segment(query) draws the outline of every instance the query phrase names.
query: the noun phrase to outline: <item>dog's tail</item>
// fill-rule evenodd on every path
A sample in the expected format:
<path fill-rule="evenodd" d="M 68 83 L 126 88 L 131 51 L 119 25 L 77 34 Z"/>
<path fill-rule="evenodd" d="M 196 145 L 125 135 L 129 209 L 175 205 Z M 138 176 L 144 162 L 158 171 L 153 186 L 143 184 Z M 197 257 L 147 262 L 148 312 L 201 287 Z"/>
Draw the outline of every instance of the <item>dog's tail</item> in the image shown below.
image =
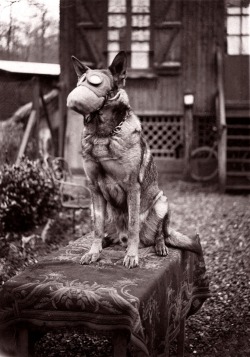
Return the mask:
<path fill-rule="evenodd" d="M 194 253 L 201 254 L 202 252 L 201 244 L 200 243 L 199 234 L 194 235 L 196 236 L 189 237 L 185 235 L 184 235 L 177 231 L 169 227 L 168 230 L 168 234 L 165 235 L 165 243 L 167 246 L 171 246 L 177 248 L 194 252 Z"/>

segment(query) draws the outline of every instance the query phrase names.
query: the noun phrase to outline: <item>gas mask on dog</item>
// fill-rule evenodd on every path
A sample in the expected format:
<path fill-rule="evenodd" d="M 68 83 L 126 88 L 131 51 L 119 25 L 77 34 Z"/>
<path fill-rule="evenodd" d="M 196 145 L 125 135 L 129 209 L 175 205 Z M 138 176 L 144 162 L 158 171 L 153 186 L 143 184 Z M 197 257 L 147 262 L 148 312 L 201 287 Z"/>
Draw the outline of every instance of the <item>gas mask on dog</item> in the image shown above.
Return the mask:
<path fill-rule="evenodd" d="M 74 67 L 78 77 L 77 87 L 71 91 L 67 99 L 67 106 L 71 109 L 81 114 L 85 115 L 96 111 L 100 109 L 103 105 L 107 97 L 113 86 L 113 76 L 109 70 L 93 70 L 89 68 L 85 65 L 80 62 L 76 57 L 72 57 Z"/>

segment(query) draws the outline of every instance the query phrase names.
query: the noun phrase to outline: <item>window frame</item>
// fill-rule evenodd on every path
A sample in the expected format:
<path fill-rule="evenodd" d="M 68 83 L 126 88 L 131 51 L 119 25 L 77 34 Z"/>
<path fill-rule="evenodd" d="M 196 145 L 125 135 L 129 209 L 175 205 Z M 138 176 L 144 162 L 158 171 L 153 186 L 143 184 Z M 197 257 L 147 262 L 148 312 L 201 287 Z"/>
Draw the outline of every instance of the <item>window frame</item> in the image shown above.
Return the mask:
<path fill-rule="evenodd" d="M 243 20 L 244 18 L 248 19 L 247 23 L 250 25 L 250 5 L 247 7 L 244 6 L 244 0 L 240 0 L 233 3 L 229 0 L 226 6 L 226 33 L 227 55 L 232 56 L 245 56 L 243 55 L 250 56 L 250 26 L 246 28 L 249 29 L 245 34 L 243 27 Z M 235 27 L 235 33 L 230 30 L 228 26 L 229 19 L 234 18 L 239 19 L 239 23 Z M 234 45 L 237 46 L 237 51 L 230 51 L 230 45 L 229 41 L 233 39 L 238 40 L 238 44 Z M 244 54 L 243 39 L 248 38 L 248 51 Z M 229 11 L 229 9 L 236 9 L 235 13 Z M 248 9 L 248 11 L 244 11 L 244 9 Z M 238 9 L 238 14 L 237 12 Z"/>
<path fill-rule="evenodd" d="M 109 34 L 113 27 L 109 27 L 109 15 L 121 14 L 126 16 L 126 30 L 125 39 L 119 40 L 116 42 L 120 42 L 120 47 L 117 51 L 122 50 L 126 51 L 128 58 L 128 66 L 130 77 L 135 77 L 136 78 L 140 77 L 149 78 L 155 77 L 155 74 L 153 72 L 153 62 L 152 58 L 153 50 L 153 32 L 152 7 L 152 2 L 153 1 L 149 0 L 149 8 L 148 12 L 142 11 L 132 12 L 132 0 L 125 0 L 126 11 L 122 12 L 111 12 L 109 9 L 109 0 L 107 0 L 107 14 L 106 37 L 106 42 L 107 64 L 109 65 L 111 61 L 110 60 L 115 56 L 110 56 L 111 51 L 109 49 L 109 44 L 113 42 L 109 38 Z M 143 68 L 136 68 L 131 66 L 132 60 L 132 54 L 140 51 L 132 51 L 132 46 L 133 42 L 148 43 L 148 51 L 144 51 L 148 54 L 147 55 L 148 66 Z M 132 26 L 132 15 L 149 15 L 149 26 L 144 26 L 140 27 Z M 147 40 L 136 41 L 132 39 L 132 32 L 133 28 L 139 30 L 141 29 L 149 31 L 149 39 Z M 114 49 L 113 53 L 118 53 Z"/>

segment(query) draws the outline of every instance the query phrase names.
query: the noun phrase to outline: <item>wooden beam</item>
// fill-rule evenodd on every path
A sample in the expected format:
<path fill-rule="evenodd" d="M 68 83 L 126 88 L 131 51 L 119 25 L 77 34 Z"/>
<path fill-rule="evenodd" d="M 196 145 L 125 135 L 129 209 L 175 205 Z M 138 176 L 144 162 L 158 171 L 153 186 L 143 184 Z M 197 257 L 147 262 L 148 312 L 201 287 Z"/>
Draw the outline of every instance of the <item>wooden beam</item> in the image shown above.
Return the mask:
<path fill-rule="evenodd" d="M 22 140 L 17 157 L 16 164 L 17 165 L 19 165 L 22 157 L 24 155 L 25 151 L 30 135 L 31 131 L 34 126 L 36 122 L 37 114 L 36 116 L 36 111 L 33 109 L 30 114 L 26 128 L 23 136 Z"/>
<path fill-rule="evenodd" d="M 67 123 L 67 119 L 66 94 L 66 86 L 64 82 L 60 82 L 59 102 L 59 157 L 64 157 L 65 138 L 66 132 Z"/>
<path fill-rule="evenodd" d="M 193 132 L 194 128 L 193 121 L 193 106 L 185 106 L 184 117 L 184 136 L 185 142 L 184 163 L 184 176 L 188 181 L 191 177 L 190 172 L 190 161 L 191 153 L 193 146 Z"/>
<path fill-rule="evenodd" d="M 17 357 L 29 357 L 28 338 L 28 329 L 24 327 L 20 327 L 17 332 Z"/>
<path fill-rule="evenodd" d="M 35 130 L 34 135 L 36 146 L 36 154 L 38 157 L 39 151 L 39 128 L 40 110 L 40 87 L 39 78 L 35 76 L 35 77 L 32 78 L 33 86 L 33 101 L 32 99 L 33 105 L 32 107 L 35 111 L 35 118 L 36 116 L 35 125 Z"/>
<path fill-rule="evenodd" d="M 223 76 L 223 58 L 221 48 L 218 48 L 216 53 L 217 69 L 217 79 L 218 93 L 216 99 L 216 112 L 218 132 L 218 163 L 219 181 L 220 191 L 223 192 L 225 191 L 226 183 L 226 171 L 227 149 L 227 128 L 226 123 L 225 102 L 225 98 Z"/>
<path fill-rule="evenodd" d="M 185 337 L 185 318 L 182 318 L 180 322 L 180 330 L 177 337 L 177 357 L 184 357 L 184 353 Z"/>
<path fill-rule="evenodd" d="M 123 331 L 116 331 L 118 332 L 114 334 L 113 339 L 113 356 L 116 357 L 126 357 L 127 355 L 127 337 L 125 332 Z"/>

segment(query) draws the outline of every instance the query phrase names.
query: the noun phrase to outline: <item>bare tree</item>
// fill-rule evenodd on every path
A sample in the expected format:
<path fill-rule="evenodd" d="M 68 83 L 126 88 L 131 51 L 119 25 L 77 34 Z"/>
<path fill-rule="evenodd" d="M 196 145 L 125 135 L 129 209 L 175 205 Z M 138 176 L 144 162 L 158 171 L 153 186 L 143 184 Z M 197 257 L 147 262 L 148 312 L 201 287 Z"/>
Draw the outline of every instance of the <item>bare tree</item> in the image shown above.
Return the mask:
<path fill-rule="evenodd" d="M 4 6 L 9 8 L 8 16 L 4 21 L 0 22 L 0 52 L 1 58 L 16 60 L 27 60 L 43 62 L 58 62 L 58 23 L 51 16 L 43 0 L 6 0 Z M 34 14 L 30 21 L 24 23 L 21 19 L 14 16 L 13 8 L 16 3 L 27 5 L 34 9 Z M 0 12 L 3 5 L 0 3 Z"/>

